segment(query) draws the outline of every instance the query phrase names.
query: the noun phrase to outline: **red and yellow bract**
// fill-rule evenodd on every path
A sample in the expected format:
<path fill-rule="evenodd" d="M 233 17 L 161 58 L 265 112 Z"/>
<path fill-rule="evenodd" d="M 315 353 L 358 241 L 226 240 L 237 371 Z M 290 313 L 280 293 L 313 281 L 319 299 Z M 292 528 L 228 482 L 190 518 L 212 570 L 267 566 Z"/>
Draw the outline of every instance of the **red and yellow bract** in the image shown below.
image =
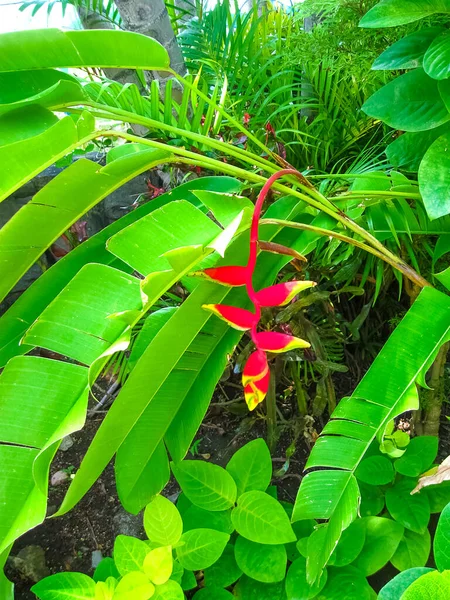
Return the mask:
<path fill-rule="evenodd" d="M 206 269 L 193 275 L 200 275 L 222 285 L 235 286 L 245 285 L 249 298 L 254 305 L 255 313 L 240 308 L 218 304 L 207 304 L 202 307 L 211 311 L 237 329 L 242 330 L 250 330 L 252 339 L 256 349 L 249 357 L 243 370 L 242 380 L 244 388 L 244 395 L 249 410 L 254 410 L 258 404 L 262 402 L 267 394 L 270 380 L 270 372 L 266 352 L 276 353 L 283 352 L 297 348 L 307 348 L 311 345 L 304 340 L 282 333 L 266 331 L 258 332 L 258 326 L 261 316 L 261 307 L 282 306 L 288 304 L 300 291 L 313 287 L 315 283 L 311 281 L 293 281 L 274 285 L 255 292 L 253 285 L 253 276 L 255 268 L 258 249 L 259 222 L 264 201 L 271 187 L 276 180 L 283 176 L 290 175 L 301 177 L 299 173 L 292 169 L 284 169 L 271 176 L 263 187 L 255 204 L 250 231 L 250 249 L 249 258 L 246 266 L 226 266 Z"/>

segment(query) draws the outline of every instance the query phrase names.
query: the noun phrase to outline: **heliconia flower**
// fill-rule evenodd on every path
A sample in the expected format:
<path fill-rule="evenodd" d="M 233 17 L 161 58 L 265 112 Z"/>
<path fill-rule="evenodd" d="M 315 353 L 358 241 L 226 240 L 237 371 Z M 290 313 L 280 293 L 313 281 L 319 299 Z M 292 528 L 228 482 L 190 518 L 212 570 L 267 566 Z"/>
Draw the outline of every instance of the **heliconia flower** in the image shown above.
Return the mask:
<path fill-rule="evenodd" d="M 251 382 L 255 382 L 261 379 L 269 372 L 269 368 L 267 358 L 263 351 L 257 350 L 250 355 L 244 367 L 242 375 L 242 382 L 244 387 Z"/>
<path fill-rule="evenodd" d="M 247 267 L 243 266 L 223 266 L 219 267 L 208 268 L 201 271 L 194 272 L 189 275 L 202 277 L 220 284 L 228 286 L 242 286 L 246 284 L 247 276 Z"/>
<path fill-rule="evenodd" d="M 206 304 L 202 306 L 202 308 L 210 311 L 236 329 L 244 331 L 251 329 L 255 323 L 256 319 L 256 315 L 250 311 L 237 307 L 218 304 Z"/>
<path fill-rule="evenodd" d="M 244 386 L 244 395 L 247 406 L 250 411 L 254 410 L 258 404 L 262 402 L 266 396 L 268 391 L 270 380 L 270 370 L 260 380 L 251 382 Z"/>
<path fill-rule="evenodd" d="M 261 332 L 256 334 L 255 338 L 255 342 L 258 348 L 266 352 L 279 353 L 289 351 L 296 348 L 309 348 L 310 344 L 306 341 L 293 336 L 281 333 L 267 331 L 269 332 Z"/>
<path fill-rule="evenodd" d="M 277 306 L 283 306 L 287 304 L 300 292 L 316 285 L 316 283 L 312 281 L 289 281 L 289 282 L 277 284 L 263 289 L 256 293 L 256 298 L 260 305 L 264 307 Z"/>

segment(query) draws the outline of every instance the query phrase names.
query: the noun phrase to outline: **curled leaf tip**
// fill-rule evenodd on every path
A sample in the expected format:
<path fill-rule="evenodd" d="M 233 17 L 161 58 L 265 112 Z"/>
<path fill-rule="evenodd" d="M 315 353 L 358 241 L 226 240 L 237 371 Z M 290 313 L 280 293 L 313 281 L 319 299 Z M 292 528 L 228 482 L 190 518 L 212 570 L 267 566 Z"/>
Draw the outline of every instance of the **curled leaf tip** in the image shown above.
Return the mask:
<path fill-rule="evenodd" d="M 210 311 L 236 329 L 243 331 L 251 329 L 255 323 L 256 315 L 247 310 L 237 307 L 219 304 L 206 304 L 201 307 L 206 310 Z"/>

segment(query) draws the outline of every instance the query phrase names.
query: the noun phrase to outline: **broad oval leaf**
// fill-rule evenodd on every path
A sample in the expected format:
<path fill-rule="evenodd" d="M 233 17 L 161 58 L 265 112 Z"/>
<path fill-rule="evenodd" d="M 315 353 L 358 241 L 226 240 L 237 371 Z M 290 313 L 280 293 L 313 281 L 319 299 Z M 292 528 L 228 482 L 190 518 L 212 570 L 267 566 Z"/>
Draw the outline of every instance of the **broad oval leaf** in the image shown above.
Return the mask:
<path fill-rule="evenodd" d="M 356 478 L 367 484 L 374 485 L 385 485 L 393 481 L 395 474 L 392 461 L 382 456 L 376 455 L 363 459 L 355 472 Z"/>
<path fill-rule="evenodd" d="M 389 512 L 394 519 L 408 529 L 417 533 L 422 534 L 426 531 L 430 517 L 430 509 L 428 497 L 425 493 L 410 495 L 415 485 L 415 481 L 410 479 L 405 479 L 399 481 L 392 487 L 386 491 L 386 505 Z"/>
<path fill-rule="evenodd" d="M 237 564 L 235 554 L 234 545 L 228 544 L 219 559 L 211 566 L 204 571 L 204 582 L 206 587 L 221 588 L 226 588 L 235 583 L 242 574 L 242 571 Z"/>
<path fill-rule="evenodd" d="M 450 543 L 450 503 L 444 509 L 439 519 L 434 540 L 434 556 L 437 568 L 441 571 L 450 570 L 450 557 L 449 553 Z"/>
<path fill-rule="evenodd" d="M 200 590 L 194 595 L 193 600 L 234 600 L 235 596 L 228 591 L 217 587 L 218 588 L 204 588 Z"/>
<path fill-rule="evenodd" d="M 148 538 L 152 541 L 166 546 L 171 545 L 175 545 L 179 540 L 182 534 L 183 528 L 183 523 L 180 514 L 174 504 L 164 496 L 158 495 L 147 505 L 144 514 L 144 528 Z"/>
<path fill-rule="evenodd" d="M 95 600 L 95 583 L 91 578 L 84 574 L 78 573 L 59 573 L 43 579 L 33 586 L 31 591 L 41 600 Z"/>
<path fill-rule="evenodd" d="M 231 475 L 236 483 L 238 497 L 245 492 L 257 490 L 261 491 L 265 491 L 269 485 L 272 478 L 272 462 L 270 452 L 266 443 L 261 437 L 248 443 L 237 451 L 231 458 L 226 467 L 226 469 Z"/>
<path fill-rule="evenodd" d="M 258 582 L 244 575 L 243 575 L 234 590 L 234 594 L 237 596 L 238 600 L 285 600 L 285 589 L 284 582 L 274 583 L 264 583 Z"/>
<path fill-rule="evenodd" d="M 448 170 L 450 167 L 450 158 L 449 154 L 450 144 L 450 133 L 446 133 L 433 142 L 427 151 L 420 165 L 418 175 L 420 189 L 427 212 L 430 219 L 435 219 L 447 215 L 450 211 L 450 184 L 447 177 Z"/>
<path fill-rule="evenodd" d="M 102 581 L 106 581 L 109 577 L 113 577 L 117 579 L 120 579 L 120 574 L 117 568 L 113 559 L 109 557 L 104 557 L 97 566 L 94 572 L 93 578 L 95 582 Z"/>
<path fill-rule="evenodd" d="M 366 535 L 366 522 L 362 519 L 356 519 L 349 527 L 344 530 L 336 548 L 332 556 L 331 563 L 333 566 L 340 567 L 346 566 L 353 562 L 358 556 L 364 547 Z"/>
<path fill-rule="evenodd" d="M 172 574 L 173 567 L 172 546 L 163 546 L 158 548 L 155 548 L 148 553 L 144 560 L 143 569 L 145 573 L 154 585 L 162 585 L 168 581 Z"/>
<path fill-rule="evenodd" d="M 266 493 L 259 491 L 252 491 L 242 494 L 239 499 L 237 506 L 232 513 L 232 521 L 238 533 L 251 541 L 263 544 L 277 545 L 296 541 L 296 537 L 293 531 L 286 513 L 279 502 Z"/>
<path fill-rule="evenodd" d="M 417 579 L 409 586 L 401 597 L 401 600 L 418 600 L 430 598 L 433 600 L 447 600 L 450 596 L 450 572 L 448 571 L 441 573 L 434 571 L 423 575 Z"/>
<path fill-rule="evenodd" d="M 360 570 L 351 565 L 344 568 L 339 568 L 330 567 L 328 570 L 328 577 L 326 585 L 322 590 L 321 597 L 327 600 L 371 600 L 372 596 L 372 591 L 363 574 Z"/>
<path fill-rule="evenodd" d="M 425 53 L 434 39 L 442 33 L 443 29 L 440 27 L 424 28 L 400 39 L 384 51 L 373 63 L 372 69 L 377 70 L 385 70 L 412 69 L 421 66 Z"/>
<path fill-rule="evenodd" d="M 396 129 L 407 131 L 423 131 L 437 127 L 449 120 L 450 116 L 440 95 L 437 81 L 428 76 L 422 68 L 418 68 L 395 79 L 373 94 L 365 103 L 362 108 L 365 113 L 374 118 L 379 119 Z"/>
<path fill-rule="evenodd" d="M 395 553 L 391 558 L 391 562 L 399 571 L 403 571 L 417 567 L 423 567 L 427 563 L 431 548 L 431 540 L 429 531 L 427 529 L 424 533 L 418 534 L 405 528 L 404 534 Z"/>
<path fill-rule="evenodd" d="M 448 33 L 444 33 L 432 42 L 425 54 L 423 64 L 426 73 L 434 79 L 439 80 L 447 79 L 450 75 L 450 36 Z"/>
<path fill-rule="evenodd" d="M 309 585 L 306 579 L 306 560 L 302 557 L 295 560 L 290 566 L 287 575 L 285 584 L 287 600 L 307 600 L 316 597 L 326 585 L 328 574 L 326 568 L 323 572 L 319 580 L 313 586 Z"/>
<path fill-rule="evenodd" d="M 248 576 L 258 581 L 268 583 L 274 583 L 284 580 L 286 572 L 287 560 L 286 550 L 284 545 L 275 545 L 259 544 L 251 541 L 239 535 L 235 543 L 235 555 L 237 564 L 242 571 Z"/>
<path fill-rule="evenodd" d="M 186 460 L 176 465 L 172 463 L 172 470 L 179 484 L 187 498 L 195 505 L 206 510 L 213 511 L 223 511 L 233 506 L 235 502 L 237 493 L 236 485 L 230 474 L 220 466 L 202 461 L 190 461 Z"/>
<path fill-rule="evenodd" d="M 378 487 L 369 485 L 362 483 L 358 484 L 361 494 L 360 515 L 361 517 L 376 516 L 382 511 L 385 505 L 385 499 L 384 492 Z"/>
<path fill-rule="evenodd" d="M 115 590 L 112 600 L 149 600 L 150 597 L 154 597 L 155 588 L 146 575 L 139 571 L 135 571 L 126 574 L 119 582 Z"/>
<path fill-rule="evenodd" d="M 164 47 L 152 38 L 136 33 L 126 31 L 108 30 L 63 31 L 58 29 L 38 29 L 0 34 L 0 54 L 3 58 L 0 68 L 2 72 L 65 67 L 106 67 L 136 68 L 148 70 L 163 70 L 169 66 L 169 56 Z"/>
<path fill-rule="evenodd" d="M 378 600 L 397 600 L 404 597 L 402 595 L 413 582 L 420 577 L 425 574 L 433 571 L 433 569 L 424 567 L 419 567 L 417 568 L 413 568 L 398 574 L 381 589 L 378 596 Z"/>
<path fill-rule="evenodd" d="M 368 576 L 374 574 L 384 566 L 391 558 L 397 549 L 404 532 L 403 526 L 395 521 L 381 517 L 368 517 L 364 519 L 366 526 L 366 537 L 364 546 L 362 551 L 354 562 L 354 566 L 358 568 L 364 575 Z"/>
<path fill-rule="evenodd" d="M 129 573 L 142 570 L 145 559 L 149 551 L 148 545 L 143 541 L 131 536 L 123 535 L 118 535 L 115 540 L 113 553 L 116 566 L 120 574 L 124 576 Z"/>
<path fill-rule="evenodd" d="M 410 441 L 403 456 L 396 460 L 394 464 L 395 470 L 399 473 L 408 477 L 417 477 L 430 468 L 437 455 L 438 449 L 438 438 L 434 436 L 417 436 Z"/>
<path fill-rule="evenodd" d="M 152 595 L 152 600 L 184 600 L 185 598 L 182 588 L 176 581 L 169 580 L 165 584 L 155 587 L 155 592 L 153 596 Z"/>
<path fill-rule="evenodd" d="M 393 27 L 413 22 L 436 13 L 443 13 L 450 12 L 450 4 L 448 0 L 384 0 L 375 5 L 372 9 L 368 11 L 360 21 L 359 26 L 368 28 Z"/>
<path fill-rule="evenodd" d="M 222 532 L 210 529 L 196 529 L 184 533 L 181 538 L 180 543 L 177 547 L 177 559 L 184 568 L 193 571 L 206 569 L 215 563 L 222 554 L 229 540 L 230 536 Z"/>

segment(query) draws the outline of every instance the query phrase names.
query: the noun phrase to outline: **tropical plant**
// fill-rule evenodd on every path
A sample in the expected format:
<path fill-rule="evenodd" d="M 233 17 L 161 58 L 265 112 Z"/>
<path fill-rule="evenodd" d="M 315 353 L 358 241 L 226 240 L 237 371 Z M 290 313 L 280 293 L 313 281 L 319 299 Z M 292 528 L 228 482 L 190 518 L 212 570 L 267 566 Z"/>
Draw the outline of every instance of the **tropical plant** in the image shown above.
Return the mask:
<path fill-rule="evenodd" d="M 3 199 L 51 163 L 96 138 L 128 141 L 111 149 L 104 168 L 82 158 L 55 178 L 1 230 L 0 243 L 2 263 L 7 273 L 0 286 L 3 297 L 52 242 L 90 208 L 125 181 L 161 163 L 218 172 L 229 177 L 200 179 L 142 206 L 75 249 L 40 277 L 1 318 L 1 359 L 6 366 L 1 376 L 0 469 L 0 550 L 2 561 L 14 539 L 45 518 L 48 467 L 63 436 L 83 426 L 90 387 L 114 352 L 127 350 L 136 324 L 152 312 L 134 356 L 135 363 L 74 478 L 58 515 L 70 510 L 90 488 L 114 455 L 118 495 L 127 510 L 138 513 L 166 484 L 170 475 L 167 451 L 178 464 L 189 450 L 215 387 L 242 332 L 233 330 L 201 308 L 204 303 L 246 306 L 249 299 L 242 291 L 189 277 L 194 270 L 247 264 L 248 232 L 254 207 L 244 187 L 263 186 L 266 194 L 285 161 L 188 80 L 181 81 L 208 105 L 209 113 L 247 135 L 247 150 L 116 107 L 93 102 L 80 80 L 55 69 L 62 68 L 116 67 L 170 71 L 167 52 L 153 40 L 127 31 L 36 31 L 0 35 L 1 75 L 0 157 L 4 166 L 0 195 Z M 292 259 L 292 253 L 309 254 L 320 237 L 346 242 L 386 262 L 419 287 L 426 287 L 377 361 L 383 365 L 386 352 L 405 360 L 401 371 L 393 374 L 391 358 L 386 385 L 394 375 L 400 379 L 381 402 L 392 402 L 392 413 L 401 409 L 396 391 L 408 382 L 408 390 L 421 369 L 427 367 L 448 329 L 444 314 L 449 300 L 352 218 L 357 200 L 357 219 L 362 213 L 357 193 L 326 197 L 298 171 L 283 172 L 287 182 L 271 186 L 278 193 L 261 220 L 261 237 L 251 235 L 253 262 L 256 239 L 263 242 L 251 290 L 271 286 L 281 268 Z M 311 465 L 322 461 L 320 450 L 326 443 L 341 444 L 331 455 L 341 465 L 339 448 L 346 443 L 347 466 L 352 469 L 368 444 L 356 444 L 352 427 L 345 429 L 346 420 L 333 419 L 329 427 L 342 425 L 349 438 L 323 435 L 311 456 Z M 139 136 L 94 119 L 101 118 L 168 131 L 199 143 L 200 151 Z M 189 294 L 179 307 L 161 314 L 153 311 L 155 303 L 180 280 Z M 351 471 L 338 471 L 342 491 L 348 483 L 356 504 L 357 492 Z M 419 332 L 425 337 L 419 352 L 406 354 Z M 392 192 L 390 187 L 377 197 L 409 197 L 410 192 Z M 26 354 L 40 347 L 51 351 L 53 358 Z M 431 303 L 437 317 L 423 334 Z M 370 410 L 368 429 L 373 437 L 384 421 L 380 420 L 374 428 Z M 345 523 L 330 527 L 334 545 Z M 325 500 L 320 495 L 313 506 L 321 513 Z M 356 392 L 365 396 L 365 378 Z M 333 499 L 320 519 L 329 517 Z M 34 428 L 28 428 L 29 414 L 34 415 Z M 203 148 L 210 148 L 219 155 L 210 157 Z M 319 477 L 330 477 L 330 471 L 318 471 Z M 344 518 L 349 525 L 354 508 Z M 346 401 L 336 409 L 345 413 Z M 252 221 L 257 229 L 259 214 Z M 59 118 L 62 109 L 70 114 Z"/>

